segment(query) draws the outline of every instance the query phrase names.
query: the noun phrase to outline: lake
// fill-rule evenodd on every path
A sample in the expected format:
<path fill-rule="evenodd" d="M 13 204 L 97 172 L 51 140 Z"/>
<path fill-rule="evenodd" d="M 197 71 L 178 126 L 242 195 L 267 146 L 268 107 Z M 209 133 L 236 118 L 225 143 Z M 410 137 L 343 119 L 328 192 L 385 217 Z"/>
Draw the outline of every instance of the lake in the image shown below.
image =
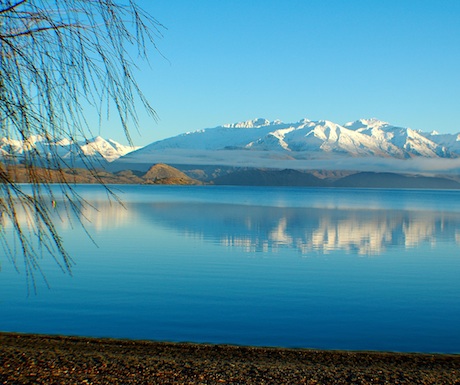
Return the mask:
<path fill-rule="evenodd" d="M 86 208 L 84 223 L 91 240 L 75 219 L 66 216 L 63 202 L 58 199 L 54 214 L 58 228 L 74 261 L 71 274 L 63 273 L 52 259 L 44 253 L 40 263 L 49 285 L 36 275 L 37 291 L 29 293 L 21 259 L 17 262 L 17 271 L 6 257 L 0 258 L 0 331 L 141 339 L 329 349 L 460 353 L 460 191 L 413 190 L 183 186 L 113 186 L 125 207 L 109 201 L 101 186 L 83 185 L 76 189 L 96 210 Z"/>

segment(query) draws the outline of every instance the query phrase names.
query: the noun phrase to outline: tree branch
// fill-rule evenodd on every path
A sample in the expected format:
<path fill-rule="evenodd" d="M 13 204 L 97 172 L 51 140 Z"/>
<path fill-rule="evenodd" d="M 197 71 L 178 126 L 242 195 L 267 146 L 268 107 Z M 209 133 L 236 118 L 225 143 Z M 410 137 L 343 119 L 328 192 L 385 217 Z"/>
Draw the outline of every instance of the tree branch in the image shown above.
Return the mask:
<path fill-rule="evenodd" d="M 12 5 L 11 6 L 4 9 L 0 10 L 0 14 L 7 13 L 13 10 L 19 6 L 29 0 L 22 0 L 17 3 Z"/>
<path fill-rule="evenodd" d="M 5 35 L 0 35 L 0 39 L 16 38 L 22 36 L 29 36 L 33 35 L 37 33 L 51 30 L 55 30 L 71 28 L 79 28 L 79 26 L 75 25 L 68 24 L 64 24 L 62 25 L 52 26 L 46 27 L 42 27 L 28 30 L 13 34 Z"/>

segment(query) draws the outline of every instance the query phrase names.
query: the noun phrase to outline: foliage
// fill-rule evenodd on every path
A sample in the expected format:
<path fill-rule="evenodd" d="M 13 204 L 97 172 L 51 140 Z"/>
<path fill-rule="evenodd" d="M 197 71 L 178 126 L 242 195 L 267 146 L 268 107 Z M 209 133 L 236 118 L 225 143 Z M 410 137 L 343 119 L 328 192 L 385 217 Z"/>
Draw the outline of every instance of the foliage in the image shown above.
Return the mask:
<path fill-rule="evenodd" d="M 124 4 L 117 0 L 0 0 L 0 138 L 11 140 L 20 139 L 25 147 L 33 148 L 35 137 L 40 136 L 51 141 L 64 140 L 77 141 L 89 137 L 91 130 L 85 116 L 89 108 L 95 109 L 101 121 L 114 110 L 130 143 L 129 127 L 137 124 L 136 105 L 141 105 L 155 119 L 156 114 L 136 82 L 134 60 L 147 59 L 149 46 L 155 48 L 156 39 L 161 37 L 161 24 L 131 0 Z M 51 146 L 47 156 L 39 156 L 38 151 L 24 151 L 20 159 L 0 155 L 0 214 L 3 218 L 0 224 L 0 235 L 10 259 L 16 264 L 16 252 L 11 244 L 5 244 L 6 222 L 10 223 L 24 259 L 26 272 L 30 276 L 39 269 L 38 259 L 43 249 L 61 263 L 63 269 L 70 271 L 71 261 L 55 228 L 48 196 L 53 197 L 51 185 L 37 176 L 36 169 L 61 170 L 74 164 L 75 158 L 64 159 L 58 154 L 58 149 Z M 70 210 L 79 211 L 79 197 L 64 177 L 60 180 L 63 195 Z M 19 160 L 25 165 L 31 184 L 26 187 L 16 183 L 10 170 Z M 80 153 L 80 158 L 91 171 L 94 165 Z"/>

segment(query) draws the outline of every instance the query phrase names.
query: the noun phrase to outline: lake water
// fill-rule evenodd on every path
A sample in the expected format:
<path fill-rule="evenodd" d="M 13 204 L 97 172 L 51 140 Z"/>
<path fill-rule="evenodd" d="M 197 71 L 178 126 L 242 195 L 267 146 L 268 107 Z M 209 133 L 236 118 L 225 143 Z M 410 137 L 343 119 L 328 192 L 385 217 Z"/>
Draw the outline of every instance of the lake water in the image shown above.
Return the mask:
<path fill-rule="evenodd" d="M 58 226 L 74 262 L 71 275 L 63 273 L 54 261 L 45 254 L 40 262 L 50 286 L 37 276 L 37 292 L 28 294 L 26 278 L 19 259 L 16 270 L 6 257 L 0 258 L 0 331 L 143 339 L 332 349 L 460 353 L 460 191 L 273 188 L 195 186 L 119 186 L 117 192 L 125 207 L 110 202 L 100 186 L 78 186 L 78 190 L 97 210 L 85 210 L 87 230 L 94 240 L 94 244 L 75 221 L 70 221 L 62 210 L 63 204 L 57 201 Z"/>

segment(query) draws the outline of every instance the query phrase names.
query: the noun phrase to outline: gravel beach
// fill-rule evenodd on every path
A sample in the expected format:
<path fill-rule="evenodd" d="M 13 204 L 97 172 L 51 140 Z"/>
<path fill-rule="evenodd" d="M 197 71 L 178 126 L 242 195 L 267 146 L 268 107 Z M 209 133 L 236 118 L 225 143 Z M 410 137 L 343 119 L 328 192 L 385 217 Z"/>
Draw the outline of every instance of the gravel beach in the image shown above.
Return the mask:
<path fill-rule="evenodd" d="M 0 384 L 7 384 L 450 384 L 460 384 L 460 355 L 380 353 L 376 352 L 320 351 L 316 350 L 247 347 L 180 343 L 171 343 L 106 339 L 0 333 Z"/>

